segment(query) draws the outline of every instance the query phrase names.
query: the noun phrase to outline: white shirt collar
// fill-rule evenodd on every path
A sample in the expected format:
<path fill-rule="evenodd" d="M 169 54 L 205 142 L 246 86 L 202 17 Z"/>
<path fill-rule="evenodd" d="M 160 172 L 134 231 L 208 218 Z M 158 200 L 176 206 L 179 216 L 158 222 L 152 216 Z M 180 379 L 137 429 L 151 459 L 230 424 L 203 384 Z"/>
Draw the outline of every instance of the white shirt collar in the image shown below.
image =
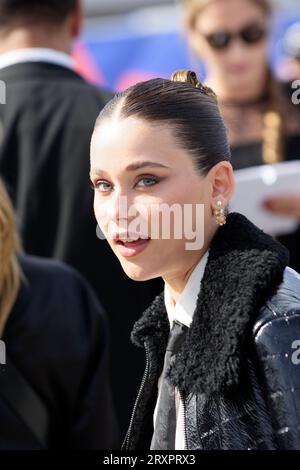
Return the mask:
<path fill-rule="evenodd" d="M 180 295 L 178 300 L 175 306 L 173 306 L 169 289 L 165 282 L 164 291 L 164 300 L 171 328 L 175 319 L 190 328 L 197 302 L 198 295 L 201 288 L 201 282 L 207 261 L 209 252 L 207 251 L 203 256 L 192 272 L 184 289 Z"/>
<path fill-rule="evenodd" d="M 0 69 L 13 65 L 26 62 L 44 62 L 62 66 L 70 69 L 74 68 L 72 57 L 67 54 L 63 52 L 57 51 L 53 49 L 41 48 L 24 48 L 22 49 L 18 49 L 4 53 L 0 55 Z"/>

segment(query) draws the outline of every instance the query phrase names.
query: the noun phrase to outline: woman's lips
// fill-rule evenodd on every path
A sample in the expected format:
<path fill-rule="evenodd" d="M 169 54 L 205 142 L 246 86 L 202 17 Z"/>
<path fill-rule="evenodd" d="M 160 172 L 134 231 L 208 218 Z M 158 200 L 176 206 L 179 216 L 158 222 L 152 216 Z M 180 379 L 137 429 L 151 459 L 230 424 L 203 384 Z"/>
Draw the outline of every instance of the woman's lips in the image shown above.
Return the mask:
<path fill-rule="evenodd" d="M 136 255 L 140 253 L 144 250 L 145 250 L 148 245 L 151 242 L 150 238 L 146 239 L 141 238 L 133 242 L 125 242 L 120 240 L 116 241 L 117 247 L 118 245 L 118 250 L 121 255 L 125 257 L 131 257 Z"/>

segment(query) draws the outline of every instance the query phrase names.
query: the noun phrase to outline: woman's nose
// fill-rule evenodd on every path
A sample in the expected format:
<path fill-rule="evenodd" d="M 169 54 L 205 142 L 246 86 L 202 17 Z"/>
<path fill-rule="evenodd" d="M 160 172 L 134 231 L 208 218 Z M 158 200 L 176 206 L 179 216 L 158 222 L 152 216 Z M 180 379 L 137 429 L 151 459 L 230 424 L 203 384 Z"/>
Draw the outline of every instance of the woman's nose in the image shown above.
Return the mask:
<path fill-rule="evenodd" d="M 128 210 L 128 197 L 126 193 L 121 191 L 115 191 L 108 203 L 107 211 L 107 215 L 109 218 L 117 221 L 121 219 L 125 219 L 127 218 Z"/>
<path fill-rule="evenodd" d="M 114 219 L 117 223 L 120 220 L 126 220 L 130 221 L 134 218 L 136 214 L 136 210 L 134 202 L 134 196 L 127 191 L 123 190 L 115 190 L 111 197 L 109 199 L 107 209 L 107 216 L 110 220 Z"/>
<path fill-rule="evenodd" d="M 237 39 L 233 40 L 229 48 L 228 49 L 228 53 L 232 60 L 233 59 L 238 60 L 245 57 L 245 46 L 240 39 L 236 38 Z"/>

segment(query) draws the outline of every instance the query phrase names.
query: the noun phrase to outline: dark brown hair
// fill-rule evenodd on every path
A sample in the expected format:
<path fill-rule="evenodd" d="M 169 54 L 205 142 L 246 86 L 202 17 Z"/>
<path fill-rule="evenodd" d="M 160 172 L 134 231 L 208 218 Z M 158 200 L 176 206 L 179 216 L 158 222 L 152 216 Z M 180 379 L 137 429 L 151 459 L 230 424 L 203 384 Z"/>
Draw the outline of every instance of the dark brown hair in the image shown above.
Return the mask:
<path fill-rule="evenodd" d="M 36 22 L 53 23 L 58 24 L 64 21 L 71 12 L 75 9 L 77 0 L 0 0 L 0 27 L 8 28 L 12 27 L 16 24 L 31 23 Z"/>
<path fill-rule="evenodd" d="M 176 71 L 170 80 L 159 78 L 139 83 L 114 96 L 101 112 L 97 120 L 95 129 L 101 124 L 102 120 L 111 117 L 116 111 L 122 119 L 135 116 L 148 122 L 169 125 L 179 145 L 188 151 L 194 161 L 196 169 L 202 174 L 207 174 L 211 168 L 221 161 L 230 161 L 230 152 L 225 125 L 220 113 L 215 94 L 209 88 L 202 85 L 193 71 Z"/>

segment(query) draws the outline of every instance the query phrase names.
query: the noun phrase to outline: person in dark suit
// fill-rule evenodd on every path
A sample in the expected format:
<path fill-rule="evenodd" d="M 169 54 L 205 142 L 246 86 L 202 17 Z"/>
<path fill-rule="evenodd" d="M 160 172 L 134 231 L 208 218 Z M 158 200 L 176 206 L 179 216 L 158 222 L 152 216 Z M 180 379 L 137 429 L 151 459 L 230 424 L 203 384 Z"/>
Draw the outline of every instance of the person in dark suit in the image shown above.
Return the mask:
<path fill-rule="evenodd" d="M 109 340 L 106 314 L 89 285 L 75 270 L 58 261 L 21 254 L 13 210 L 3 185 L 0 180 L 0 250 L 1 264 L 0 283 L 1 289 L 0 312 L 0 332 L 1 344 L 5 346 L 0 367 L 0 450 L 113 449 L 119 445 L 119 435 L 111 395 L 108 366 Z"/>
<path fill-rule="evenodd" d="M 93 216 L 93 195 L 89 181 L 89 146 L 95 119 L 110 97 L 110 93 L 89 84 L 73 70 L 70 54 L 73 40 L 80 32 L 82 17 L 80 2 L 76 0 L 46 0 L 42 2 L 34 0 L 0 0 L 0 79 L 6 86 L 6 104 L 0 105 L 0 123 L 2 139 L 0 143 L 0 172 L 7 185 L 18 215 L 24 248 L 27 253 L 61 260 L 75 267 L 90 281 L 109 316 L 112 339 L 112 380 L 122 427 L 126 426 L 143 362 L 142 353 L 135 367 L 128 371 L 127 364 L 132 362 L 135 354 L 129 340 L 130 324 L 129 318 L 134 322 L 161 289 L 159 281 L 136 283 L 126 278 L 118 261 L 113 258 L 107 242 L 96 238 L 96 223 Z M 122 394 L 117 393 L 122 387 Z"/>

